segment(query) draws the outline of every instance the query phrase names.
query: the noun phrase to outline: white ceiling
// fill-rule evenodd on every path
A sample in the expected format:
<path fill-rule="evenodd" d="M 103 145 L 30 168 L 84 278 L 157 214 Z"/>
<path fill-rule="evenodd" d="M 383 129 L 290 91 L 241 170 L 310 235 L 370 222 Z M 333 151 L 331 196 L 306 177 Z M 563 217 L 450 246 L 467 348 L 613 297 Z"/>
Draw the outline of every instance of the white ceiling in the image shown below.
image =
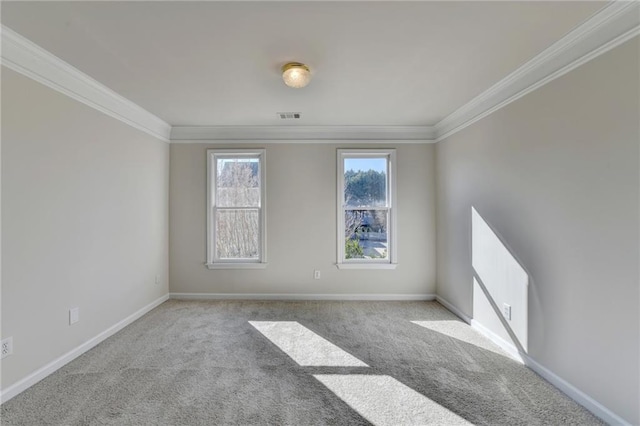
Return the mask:
<path fill-rule="evenodd" d="M 2 23 L 171 124 L 176 125 L 283 125 L 275 112 L 292 111 L 303 113 L 295 125 L 433 125 L 559 39 L 606 4 L 592 1 L 520 2 L 267 2 L 2 2 Z M 283 85 L 278 68 L 290 60 L 306 62 L 312 69 L 313 79 L 307 88 L 295 90 Z"/>

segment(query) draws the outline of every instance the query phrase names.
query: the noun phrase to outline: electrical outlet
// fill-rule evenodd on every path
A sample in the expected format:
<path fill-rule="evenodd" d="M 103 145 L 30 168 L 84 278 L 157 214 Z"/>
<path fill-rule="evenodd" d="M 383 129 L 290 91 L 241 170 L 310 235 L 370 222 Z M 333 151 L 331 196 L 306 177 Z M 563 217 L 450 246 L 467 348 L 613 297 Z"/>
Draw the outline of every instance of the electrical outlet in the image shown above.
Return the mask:
<path fill-rule="evenodd" d="M 71 308 L 69 311 L 69 325 L 71 325 L 77 323 L 79 320 L 79 307 L 74 307 L 76 308 Z"/>
<path fill-rule="evenodd" d="M 160 275 L 156 275 L 155 278 L 155 284 L 158 285 L 161 283 Z"/>
<path fill-rule="evenodd" d="M 321 274 L 320 270 L 314 270 L 314 279 L 319 280 L 321 278 Z"/>
<path fill-rule="evenodd" d="M 13 346 L 12 337 L 9 337 L 1 341 L 1 355 L 0 359 L 2 359 L 12 354 L 13 352 Z"/>
<path fill-rule="evenodd" d="M 511 306 L 505 303 L 503 303 L 502 311 L 504 318 L 510 321 L 511 319 Z"/>

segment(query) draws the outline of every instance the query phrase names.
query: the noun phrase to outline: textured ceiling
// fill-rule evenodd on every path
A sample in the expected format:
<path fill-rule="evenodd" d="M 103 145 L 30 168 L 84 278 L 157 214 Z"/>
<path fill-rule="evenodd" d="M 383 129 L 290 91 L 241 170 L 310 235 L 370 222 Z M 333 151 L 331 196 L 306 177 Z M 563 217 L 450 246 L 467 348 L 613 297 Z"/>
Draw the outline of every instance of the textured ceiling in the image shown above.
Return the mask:
<path fill-rule="evenodd" d="M 589 1 L 522 2 L 173 2 L 2 2 L 2 23 L 173 125 L 284 125 L 275 112 L 302 112 L 298 125 L 432 125 L 486 89 L 598 11 L 606 3 Z M 308 87 L 297 90 L 284 86 L 278 70 L 283 63 L 293 60 L 308 63 L 314 78 Z"/>

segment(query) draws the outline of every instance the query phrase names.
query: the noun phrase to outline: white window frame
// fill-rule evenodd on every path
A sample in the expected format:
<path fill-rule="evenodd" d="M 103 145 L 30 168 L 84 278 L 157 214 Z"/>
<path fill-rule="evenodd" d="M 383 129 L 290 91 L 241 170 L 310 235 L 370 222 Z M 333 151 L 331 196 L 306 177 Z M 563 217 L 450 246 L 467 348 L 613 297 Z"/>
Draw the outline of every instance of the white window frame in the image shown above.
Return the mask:
<path fill-rule="evenodd" d="M 266 236 L 266 149 L 207 149 L 207 156 L 207 261 L 206 266 L 210 269 L 261 269 L 267 267 Z M 259 162 L 259 172 L 258 176 L 260 188 L 260 202 L 258 207 L 259 221 L 259 255 L 257 259 L 219 259 L 216 255 L 215 215 L 217 210 L 216 199 L 217 158 L 257 158 Z"/>
<path fill-rule="evenodd" d="M 338 269 L 395 269 L 398 263 L 397 254 L 397 223 L 396 174 L 396 149 L 337 149 L 337 261 L 336 265 Z M 344 202 L 344 159 L 349 158 L 368 158 L 387 158 L 387 203 L 385 207 L 389 213 L 387 227 L 388 259 L 345 259 L 345 212 L 347 208 Z"/>

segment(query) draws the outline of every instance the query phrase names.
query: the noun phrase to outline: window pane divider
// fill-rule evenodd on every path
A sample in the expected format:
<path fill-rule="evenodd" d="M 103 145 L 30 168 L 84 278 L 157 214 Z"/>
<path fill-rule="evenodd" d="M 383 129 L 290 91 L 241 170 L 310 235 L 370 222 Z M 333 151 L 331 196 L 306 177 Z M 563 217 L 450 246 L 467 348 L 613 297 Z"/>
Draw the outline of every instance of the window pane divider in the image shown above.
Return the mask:
<path fill-rule="evenodd" d="M 397 182 L 396 149 L 337 149 L 337 194 L 338 198 L 337 215 L 337 257 L 336 268 L 341 269 L 395 269 L 398 263 L 397 248 Z M 386 201 L 385 205 L 376 205 L 350 206 L 345 203 L 345 159 L 367 159 L 386 158 L 387 166 L 385 191 Z M 385 212 L 387 219 L 387 257 L 383 260 L 379 258 L 346 258 L 346 246 L 347 239 L 345 225 L 345 215 L 355 211 Z"/>
<path fill-rule="evenodd" d="M 367 210 L 378 210 L 382 211 L 385 210 L 389 210 L 392 208 L 390 207 L 371 207 L 367 206 L 361 207 L 356 207 L 344 206 L 343 209 L 348 211 Z"/>
<path fill-rule="evenodd" d="M 266 149 L 207 149 L 207 211 L 207 261 L 204 265 L 209 269 L 254 269 L 263 268 L 267 266 L 266 239 Z M 234 212 L 257 212 L 258 217 L 257 232 L 258 238 L 257 257 L 244 258 L 237 258 L 219 257 L 217 251 L 216 221 L 219 213 Z M 238 160 L 242 162 L 249 160 L 253 163 L 257 162 L 257 187 L 249 186 L 243 188 L 251 190 L 259 189 L 259 198 L 256 205 L 222 206 L 215 205 L 221 195 L 220 190 L 227 187 L 218 187 L 218 160 Z"/>
<path fill-rule="evenodd" d="M 260 207 L 243 207 L 245 206 L 239 207 L 221 207 L 213 206 L 214 209 L 219 210 L 254 210 L 259 211 L 260 209 Z"/>

